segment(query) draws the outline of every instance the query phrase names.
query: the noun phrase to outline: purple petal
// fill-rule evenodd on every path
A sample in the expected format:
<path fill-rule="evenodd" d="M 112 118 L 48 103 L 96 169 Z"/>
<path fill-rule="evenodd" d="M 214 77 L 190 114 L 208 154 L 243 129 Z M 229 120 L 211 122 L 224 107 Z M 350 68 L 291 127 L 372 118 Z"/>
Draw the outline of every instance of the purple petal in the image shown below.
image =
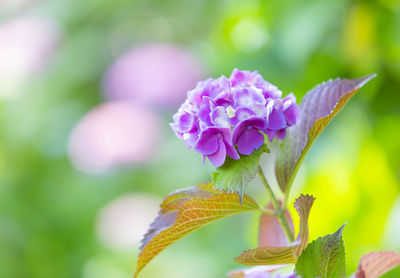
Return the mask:
<path fill-rule="evenodd" d="M 255 129 L 264 130 L 266 127 L 266 120 L 262 119 L 264 118 L 254 117 L 254 116 L 241 122 L 236 126 L 233 132 L 233 144 L 236 145 L 238 141 L 238 139 L 242 134 L 244 132 L 249 128 L 247 127 L 257 128 Z"/>
<path fill-rule="evenodd" d="M 231 132 L 229 128 L 215 127 L 208 127 L 201 132 L 199 136 L 199 139 L 196 144 L 194 148 L 196 151 L 202 154 L 209 155 L 214 154 L 218 149 L 218 142 L 219 138 L 222 138 L 225 144 L 232 145 L 232 139 Z"/>
<path fill-rule="evenodd" d="M 208 158 L 212 164 L 216 167 L 218 167 L 222 166 L 225 161 L 226 155 L 226 150 L 225 145 L 222 138 L 219 138 L 218 141 L 218 149 L 214 154 L 210 155 L 208 155 Z"/>
<path fill-rule="evenodd" d="M 216 126 L 225 127 L 229 127 L 229 119 L 227 115 L 226 116 L 225 108 L 220 106 L 219 106 L 212 110 L 211 115 L 211 122 Z"/>
<path fill-rule="evenodd" d="M 292 126 L 295 125 L 300 117 L 300 109 L 296 103 L 294 103 L 285 110 L 283 112 L 284 115 L 288 126 Z"/>
<path fill-rule="evenodd" d="M 250 93 L 250 91 L 246 88 L 238 88 L 234 90 L 233 95 L 234 103 L 235 107 L 243 107 L 250 108 L 251 110 L 253 102 Z"/>
<path fill-rule="evenodd" d="M 264 103 L 260 104 L 262 103 L 255 103 L 253 106 L 253 110 L 256 116 L 259 117 L 264 117 L 268 114 L 265 113 L 267 112 L 265 102 Z"/>
<path fill-rule="evenodd" d="M 229 79 L 233 87 L 242 86 L 253 86 L 253 85 L 257 87 L 261 86 L 267 81 L 264 81 L 261 75 L 259 75 L 257 71 L 253 71 L 253 72 L 245 70 L 246 71 L 237 70 L 239 69 L 234 69 Z"/>
<path fill-rule="evenodd" d="M 250 109 L 242 107 L 240 107 L 235 111 L 235 115 L 232 119 L 231 117 L 231 124 L 234 125 L 238 124 L 238 123 L 247 119 L 255 115 L 253 111 Z"/>
<path fill-rule="evenodd" d="M 182 134 L 182 139 L 189 148 L 193 147 L 196 143 L 199 137 L 199 132 L 197 129 L 191 132 Z"/>
<path fill-rule="evenodd" d="M 233 159 L 237 160 L 241 158 L 240 157 L 238 153 L 234 147 L 234 146 L 227 144 L 225 144 L 226 150 L 227 155 Z"/>
<path fill-rule="evenodd" d="M 211 85 L 214 81 L 213 79 L 209 78 L 207 79 L 199 82 L 196 86 L 196 88 L 188 92 L 187 96 L 187 100 L 191 103 L 196 105 L 198 107 L 202 104 L 204 96 L 205 97 L 210 97 Z"/>
<path fill-rule="evenodd" d="M 296 103 L 296 97 L 291 92 L 282 102 L 282 107 L 284 115 L 286 119 L 287 125 L 290 126 L 295 125 L 300 117 L 300 109 Z"/>
<path fill-rule="evenodd" d="M 251 117 L 245 121 L 247 125 L 251 126 L 257 129 L 262 130 L 266 128 L 266 120 L 262 118 L 258 117 Z"/>
<path fill-rule="evenodd" d="M 215 153 L 218 149 L 218 142 L 219 138 L 218 134 L 208 129 L 205 129 L 200 135 L 200 137 L 195 146 L 194 149 L 198 152 L 202 154 L 209 155 Z"/>
<path fill-rule="evenodd" d="M 211 128 L 209 128 L 220 134 L 222 134 L 222 136 L 224 140 L 225 144 L 229 145 L 233 145 L 232 135 L 231 132 L 230 128 L 215 127 Z"/>
<path fill-rule="evenodd" d="M 268 129 L 275 130 L 279 130 L 286 127 L 286 121 L 283 113 L 277 109 L 275 108 L 273 108 L 269 116 L 269 120 Z"/>
<path fill-rule="evenodd" d="M 239 70 L 236 68 L 235 68 L 232 73 L 229 79 L 233 87 L 239 84 L 244 82 L 245 80 L 245 74 L 244 72 Z"/>
<path fill-rule="evenodd" d="M 211 111 L 209 104 L 210 103 L 203 103 L 200 107 L 198 114 L 199 119 L 208 125 L 211 125 L 210 113 Z"/>
<path fill-rule="evenodd" d="M 228 88 L 215 97 L 214 101 L 218 106 L 222 106 L 226 108 L 227 107 L 233 104 L 231 100 L 231 94 L 230 87 Z"/>
<path fill-rule="evenodd" d="M 264 81 L 261 87 L 263 90 L 263 95 L 264 95 L 266 99 L 271 98 L 276 99 L 280 99 L 282 95 L 282 91 L 280 91 L 277 87 L 266 81 Z"/>
<path fill-rule="evenodd" d="M 229 81 L 225 76 L 221 76 L 221 77 L 209 83 L 209 96 L 214 99 L 215 98 L 222 93 L 230 90 L 230 86 Z"/>
<path fill-rule="evenodd" d="M 240 87 L 233 90 L 233 98 L 235 107 L 244 107 L 248 108 L 253 109 L 255 104 L 261 104 L 265 106 L 266 101 L 263 95 L 262 96 L 262 91 L 257 89 L 254 87 L 250 87 L 242 88 L 244 87 Z"/>
<path fill-rule="evenodd" d="M 237 140 L 237 144 L 238 150 L 240 154 L 249 155 L 255 150 L 259 148 L 263 145 L 264 141 L 264 136 L 256 129 L 249 126 L 247 130 L 243 132 L 239 138 Z"/>
<path fill-rule="evenodd" d="M 282 129 L 278 131 L 276 131 L 275 138 L 279 139 L 280 140 L 284 140 L 286 136 L 286 129 Z"/>
<path fill-rule="evenodd" d="M 294 94 L 292 93 L 288 94 L 282 101 L 282 109 L 285 110 L 291 105 L 294 103 L 296 103 L 296 98 Z"/>
<path fill-rule="evenodd" d="M 182 139 L 182 135 L 183 133 L 179 131 L 179 125 L 175 123 L 171 123 L 169 124 L 171 128 L 176 135 L 179 139 Z"/>
<path fill-rule="evenodd" d="M 264 131 L 267 134 L 268 138 L 268 139 L 271 143 L 273 139 L 276 138 L 280 140 L 281 140 L 285 139 L 286 135 L 286 128 L 284 128 L 280 130 L 270 130 L 268 129 Z"/>
<path fill-rule="evenodd" d="M 194 126 L 194 116 L 188 113 L 183 113 L 179 116 L 178 121 L 178 123 L 179 127 L 182 132 L 189 132 Z"/>
<path fill-rule="evenodd" d="M 276 131 L 267 129 L 268 130 L 264 130 L 265 133 L 268 137 L 269 142 L 273 142 L 272 141 L 276 133 Z"/>

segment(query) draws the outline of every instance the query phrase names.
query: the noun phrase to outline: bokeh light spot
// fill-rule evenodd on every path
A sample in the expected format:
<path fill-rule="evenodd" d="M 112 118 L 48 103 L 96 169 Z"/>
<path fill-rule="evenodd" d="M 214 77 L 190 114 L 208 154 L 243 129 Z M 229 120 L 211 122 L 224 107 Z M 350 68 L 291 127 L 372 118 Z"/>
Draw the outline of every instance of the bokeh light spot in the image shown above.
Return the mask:
<path fill-rule="evenodd" d="M 122 196 L 112 201 L 103 208 L 98 215 L 97 232 L 100 241 L 107 247 L 113 250 L 129 250 L 138 247 L 140 241 L 147 230 L 150 224 L 157 214 L 159 201 L 155 198 L 149 195 L 132 194 Z"/>
<path fill-rule="evenodd" d="M 262 47 L 266 43 L 268 39 L 268 35 L 264 27 L 261 22 L 255 19 L 251 18 L 243 18 L 235 25 L 230 34 L 231 40 L 235 47 L 241 51 L 246 52 L 252 52 L 256 51 Z"/>
<path fill-rule="evenodd" d="M 28 17 L 21 17 L 5 23 L 0 24 L 0 97 L 5 98 L 13 98 L 17 92 L 31 75 L 43 69 L 50 57 L 59 39 L 59 32 L 55 24 L 51 21 L 40 18 Z"/>
<path fill-rule="evenodd" d="M 83 172 L 90 173 L 102 173 L 116 166 L 133 163 L 142 163 L 149 160 L 156 150 L 161 136 L 161 126 L 159 116 L 140 104 L 129 104 L 117 102 L 111 102 L 99 106 L 90 111 L 77 125 L 72 132 L 69 141 L 69 156 L 71 161 L 75 167 Z"/>
<path fill-rule="evenodd" d="M 137 46 L 120 57 L 111 65 L 104 78 L 104 88 L 107 98 L 111 100 L 128 101 L 138 101 L 163 107 L 175 106 L 183 101 L 188 90 L 194 87 L 201 78 L 203 70 L 200 64 L 194 56 L 188 51 L 174 45 L 162 44 L 150 44 Z"/>

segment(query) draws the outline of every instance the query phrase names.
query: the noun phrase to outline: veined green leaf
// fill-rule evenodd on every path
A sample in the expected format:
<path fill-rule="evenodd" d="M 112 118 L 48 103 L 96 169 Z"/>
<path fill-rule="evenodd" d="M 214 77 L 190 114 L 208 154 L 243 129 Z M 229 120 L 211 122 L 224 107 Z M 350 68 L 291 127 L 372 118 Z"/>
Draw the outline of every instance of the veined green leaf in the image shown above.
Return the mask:
<path fill-rule="evenodd" d="M 228 192 L 237 192 L 242 200 L 244 194 L 245 188 L 250 181 L 254 179 L 258 171 L 259 161 L 262 154 L 269 151 L 265 144 L 262 147 L 255 151 L 250 155 L 242 155 L 239 160 L 235 160 L 228 157 L 223 165 L 217 169 L 212 175 L 212 181 L 215 188 Z"/>
<path fill-rule="evenodd" d="M 340 278 L 345 277 L 345 255 L 342 237 L 343 225 L 336 233 L 320 238 L 310 243 L 302 252 L 298 259 L 294 270 L 303 278 Z"/>

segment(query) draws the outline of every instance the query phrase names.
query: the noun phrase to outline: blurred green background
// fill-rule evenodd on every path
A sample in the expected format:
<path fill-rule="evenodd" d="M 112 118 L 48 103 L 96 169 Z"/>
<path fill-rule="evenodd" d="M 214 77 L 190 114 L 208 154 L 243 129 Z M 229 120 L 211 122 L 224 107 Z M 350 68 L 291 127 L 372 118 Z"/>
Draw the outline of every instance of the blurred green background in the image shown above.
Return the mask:
<path fill-rule="evenodd" d="M 362 254 L 378 250 L 400 250 L 400 0 L 360 1 L 338 0 L 281 1 L 121 0 L 1 0 L 0 8 L 0 278 L 39 277 L 127 278 L 133 276 L 140 238 L 157 212 L 159 202 L 170 191 L 209 180 L 212 168 L 208 163 L 203 167 L 201 156 L 186 148 L 168 127 L 171 117 L 185 97 L 186 91 L 203 78 L 230 74 L 233 69 L 258 70 L 265 79 L 278 86 L 285 93 L 294 92 L 299 99 L 316 84 L 338 76 L 352 78 L 375 72 L 379 75 L 356 95 L 316 142 L 302 166 L 293 189 L 292 200 L 301 192 L 317 196 L 310 218 L 311 240 L 335 231 L 347 221 L 344 236 L 348 274 L 353 273 Z M 231 260 L 242 251 L 256 246 L 258 216 L 248 214 L 231 217 L 205 227 L 185 238 L 161 254 L 142 272 L 142 277 L 224 277 L 229 270 L 241 267 Z M 257 181 L 249 186 L 248 192 L 256 196 L 265 195 Z M 266 156 L 264 163 L 272 183 L 271 158 Z M 389 272 L 385 277 L 400 277 L 399 269 Z"/>

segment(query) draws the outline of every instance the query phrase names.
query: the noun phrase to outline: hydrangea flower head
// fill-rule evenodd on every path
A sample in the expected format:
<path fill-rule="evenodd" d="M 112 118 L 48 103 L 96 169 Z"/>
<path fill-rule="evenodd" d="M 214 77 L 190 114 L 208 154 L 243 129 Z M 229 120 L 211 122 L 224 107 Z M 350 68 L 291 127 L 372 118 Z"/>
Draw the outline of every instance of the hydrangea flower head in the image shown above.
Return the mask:
<path fill-rule="evenodd" d="M 188 92 L 186 101 L 180 107 L 173 117 L 174 122 L 170 124 L 176 135 L 185 142 L 187 146 L 202 154 L 205 160 L 206 156 L 216 168 L 224 164 L 227 155 L 236 160 L 240 158 L 239 154 L 249 155 L 264 144 L 264 134 L 266 134 L 271 142 L 275 138 L 283 140 L 286 134 L 286 128 L 298 123 L 300 110 L 296 103 L 296 98 L 292 93 L 282 99 L 282 93 L 277 87 L 266 81 L 257 72 L 243 71 L 235 69 L 229 78 L 223 76 L 217 79 L 209 79 L 199 82 L 195 89 Z"/>

